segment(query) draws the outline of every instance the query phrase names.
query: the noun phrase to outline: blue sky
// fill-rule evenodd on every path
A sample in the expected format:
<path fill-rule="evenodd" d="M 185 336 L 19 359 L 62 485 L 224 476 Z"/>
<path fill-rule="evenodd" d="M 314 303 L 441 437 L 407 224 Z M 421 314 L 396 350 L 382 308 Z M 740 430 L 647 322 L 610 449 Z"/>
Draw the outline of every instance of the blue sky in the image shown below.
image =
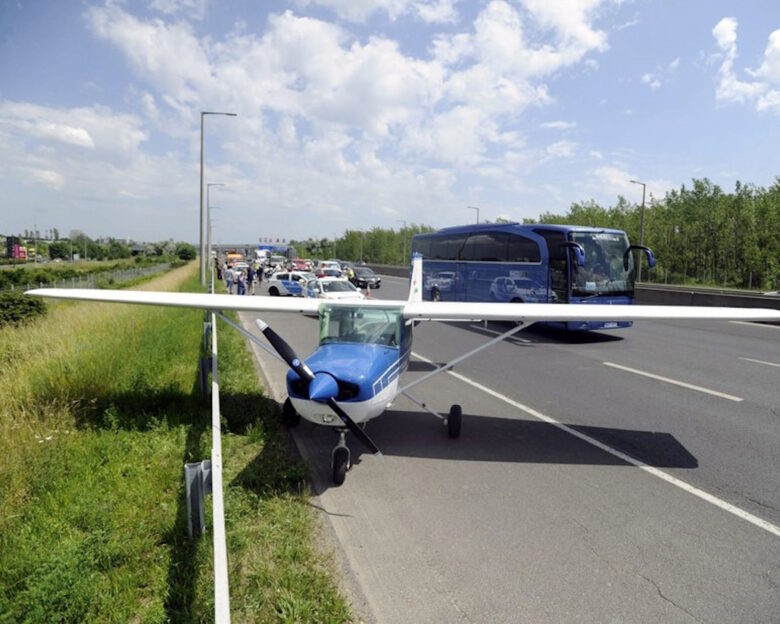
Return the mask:
<path fill-rule="evenodd" d="M 564 212 L 572 202 L 592 199 L 609 206 L 621 195 L 639 203 L 642 189 L 628 180 L 641 179 L 655 197 L 703 176 L 731 191 L 736 180 L 768 187 L 779 174 L 777 151 L 780 144 L 780 2 L 682 2 L 654 0 L 497 0 L 481 2 L 450 0 L 318 0 L 215 2 L 207 0 L 91 1 L 0 0 L 0 180 L 3 191 L 0 234 L 54 228 L 142 240 L 198 240 L 200 110 L 230 111 L 239 117 L 206 117 L 205 182 L 226 184 L 212 189 L 214 239 L 222 241 L 339 236 L 345 229 L 398 228 L 403 222 L 445 227 L 474 220 L 476 205 L 484 219 L 536 217 L 543 211 Z"/>

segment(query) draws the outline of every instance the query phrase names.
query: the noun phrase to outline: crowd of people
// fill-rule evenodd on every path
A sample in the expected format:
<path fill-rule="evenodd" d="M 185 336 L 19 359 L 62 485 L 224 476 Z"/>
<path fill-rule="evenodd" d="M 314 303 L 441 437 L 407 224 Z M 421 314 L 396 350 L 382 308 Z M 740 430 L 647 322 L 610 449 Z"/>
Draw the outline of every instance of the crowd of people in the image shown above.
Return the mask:
<path fill-rule="evenodd" d="M 215 259 L 216 265 L 217 278 L 225 282 L 227 294 L 248 295 L 255 295 L 255 288 L 261 286 L 264 274 L 264 268 L 262 264 L 258 263 L 239 267 L 235 267 L 231 264 L 223 265 L 219 259 Z"/>

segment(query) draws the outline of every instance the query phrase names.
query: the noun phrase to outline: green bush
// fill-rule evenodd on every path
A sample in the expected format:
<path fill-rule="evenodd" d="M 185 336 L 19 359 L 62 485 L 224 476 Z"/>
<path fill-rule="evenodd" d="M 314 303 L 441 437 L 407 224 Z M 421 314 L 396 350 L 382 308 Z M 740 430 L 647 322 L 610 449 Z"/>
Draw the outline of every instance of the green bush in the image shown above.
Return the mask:
<path fill-rule="evenodd" d="M 16 325 L 23 323 L 46 313 L 46 305 L 41 299 L 25 296 L 21 291 L 0 292 L 0 326 L 11 324 Z"/>

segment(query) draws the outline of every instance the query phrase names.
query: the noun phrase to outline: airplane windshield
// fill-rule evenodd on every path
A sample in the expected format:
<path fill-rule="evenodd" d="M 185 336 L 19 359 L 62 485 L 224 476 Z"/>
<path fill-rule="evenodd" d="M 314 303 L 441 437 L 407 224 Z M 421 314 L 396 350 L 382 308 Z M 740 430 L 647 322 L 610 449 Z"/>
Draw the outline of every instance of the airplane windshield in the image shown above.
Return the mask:
<path fill-rule="evenodd" d="M 349 306 L 323 306 L 320 316 L 320 344 L 351 342 L 351 343 L 376 344 L 397 347 L 400 343 L 402 317 L 400 308 L 388 308 Z"/>

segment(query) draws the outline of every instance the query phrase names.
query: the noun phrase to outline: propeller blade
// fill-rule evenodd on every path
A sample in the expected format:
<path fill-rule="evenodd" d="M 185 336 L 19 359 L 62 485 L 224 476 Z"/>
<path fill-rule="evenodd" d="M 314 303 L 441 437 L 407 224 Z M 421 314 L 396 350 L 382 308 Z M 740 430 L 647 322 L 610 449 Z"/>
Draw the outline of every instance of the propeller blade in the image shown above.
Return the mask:
<path fill-rule="evenodd" d="M 279 335 L 266 324 L 258 319 L 256 322 L 259 328 L 269 342 L 289 366 L 305 381 L 309 384 L 314 378 L 314 374 L 303 361 L 299 359 L 290 345 Z"/>
<path fill-rule="evenodd" d="M 327 403 L 330 408 L 337 414 L 348 428 L 360 441 L 364 446 L 374 454 L 381 456 L 380 450 L 360 426 L 358 426 L 338 404 L 332 396 Z"/>
<path fill-rule="evenodd" d="M 333 394 L 333 386 L 337 383 L 328 375 L 320 375 L 320 381 L 314 384 L 315 388 L 315 394 L 321 394 L 319 400 L 323 400 L 326 396 L 330 395 L 327 399 L 327 404 L 339 417 L 347 427 L 360 441 L 366 448 L 376 455 L 382 455 L 379 449 L 361 427 L 359 427 L 337 403 Z M 310 384 L 315 381 L 315 375 L 304 362 L 299 359 L 290 345 L 265 323 L 257 318 L 256 323 L 269 342 L 290 367 L 305 381 Z"/>

